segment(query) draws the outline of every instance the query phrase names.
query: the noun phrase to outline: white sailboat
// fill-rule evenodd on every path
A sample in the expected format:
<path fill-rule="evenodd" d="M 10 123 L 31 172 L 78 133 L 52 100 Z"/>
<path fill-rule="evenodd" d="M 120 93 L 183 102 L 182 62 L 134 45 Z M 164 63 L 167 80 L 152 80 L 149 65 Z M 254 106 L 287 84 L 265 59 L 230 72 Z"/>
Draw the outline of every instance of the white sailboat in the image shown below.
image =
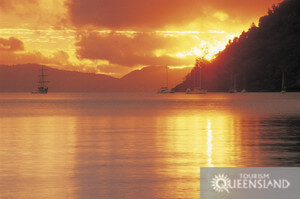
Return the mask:
<path fill-rule="evenodd" d="M 48 86 L 47 88 L 46 83 L 50 82 L 48 81 L 46 81 L 45 78 L 47 75 L 45 75 L 45 74 L 44 70 L 45 72 L 44 66 L 42 66 L 41 71 L 41 75 L 38 77 L 40 77 L 38 82 L 39 84 L 38 89 L 37 87 L 37 91 L 32 91 L 32 94 L 47 94 L 48 92 Z"/>
<path fill-rule="evenodd" d="M 228 93 L 237 93 L 236 84 L 236 75 L 232 75 L 231 78 L 231 87 L 228 91 Z"/>
<path fill-rule="evenodd" d="M 166 86 L 160 88 L 157 93 L 161 94 L 174 93 L 174 91 L 168 89 L 168 66 L 166 66 Z"/>
<path fill-rule="evenodd" d="M 197 59 L 196 61 L 196 65 L 194 71 L 195 69 L 194 82 L 194 87 L 190 88 L 189 87 L 186 91 L 186 94 L 206 94 L 207 92 L 207 90 L 203 89 L 202 86 L 202 59 Z"/>
<path fill-rule="evenodd" d="M 203 89 L 200 88 L 202 87 L 195 87 L 191 89 L 189 87 L 186 91 L 186 94 L 206 94 L 207 92 L 207 90 Z"/>
<path fill-rule="evenodd" d="M 246 89 L 242 89 L 241 92 L 242 93 L 247 93 L 247 90 Z"/>
<path fill-rule="evenodd" d="M 245 74 L 243 79 L 242 77 L 243 85 L 243 90 L 242 88 L 241 93 L 247 93 L 246 84 Z"/>

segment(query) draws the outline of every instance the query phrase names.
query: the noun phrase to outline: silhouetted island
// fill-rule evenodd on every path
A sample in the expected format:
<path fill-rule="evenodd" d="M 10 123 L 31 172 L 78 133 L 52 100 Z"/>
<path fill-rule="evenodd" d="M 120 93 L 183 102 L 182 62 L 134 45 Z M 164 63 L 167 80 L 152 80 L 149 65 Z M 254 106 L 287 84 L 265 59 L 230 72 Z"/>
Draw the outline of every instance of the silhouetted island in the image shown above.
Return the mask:
<path fill-rule="evenodd" d="M 282 87 L 282 73 L 285 77 L 285 86 L 288 91 L 300 91 L 300 69 L 299 65 L 300 61 L 300 0 L 285 0 L 277 5 L 273 5 L 272 9 L 269 8 L 268 15 L 261 17 L 257 28 L 253 23 L 250 29 L 228 43 L 225 49 L 217 55 L 215 59 L 210 63 L 205 63 L 203 70 L 203 87 L 210 91 L 229 91 L 233 81 L 236 81 L 236 88 L 239 92 L 244 89 L 248 91 L 280 91 Z M 191 86 L 195 70 L 192 70 L 181 84 L 177 85 L 173 90 L 183 92 Z"/>
<path fill-rule="evenodd" d="M 49 88 L 49 92 L 157 92 L 157 90 L 161 85 L 165 84 L 165 67 L 159 66 L 153 66 L 145 67 L 140 70 L 135 70 L 120 78 L 116 78 L 108 75 L 61 70 L 45 66 L 44 67 L 47 72 L 47 79 L 51 82 L 48 84 Z M 16 65 L 10 66 L 0 65 L 0 92 L 30 92 L 37 87 L 36 81 L 41 69 L 42 65 L 36 64 L 25 64 L 23 65 Z M 170 86 L 172 87 L 181 82 L 184 77 L 192 68 L 183 68 L 181 69 L 170 69 L 169 74 Z"/>

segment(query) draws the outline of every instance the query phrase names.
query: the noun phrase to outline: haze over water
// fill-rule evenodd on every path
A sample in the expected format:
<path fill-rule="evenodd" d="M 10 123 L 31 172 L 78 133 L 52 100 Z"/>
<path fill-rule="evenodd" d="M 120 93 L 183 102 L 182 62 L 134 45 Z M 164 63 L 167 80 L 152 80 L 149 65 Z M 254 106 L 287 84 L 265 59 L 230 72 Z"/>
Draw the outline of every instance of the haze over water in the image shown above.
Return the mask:
<path fill-rule="evenodd" d="M 281 166 L 300 166 L 299 150 L 300 146 L 300 93 L 249 93 L 241 94 L 211 93 L 204 95 L 193 95 L 179 94 L 161 95 L 150 93 L 50 93 L 46 95 L 34 95 L 27 93 L 1 93 L 0 98 L 0 199 L 14 199 L 25 198 L 38 199 L 42 198 L 57 199 L 63 198 L 86 199 L 92 198 L 113 199 L 155 198 L 160 199 L 188 198 L 193 199 L 199 198 L 200 167 Z"/>

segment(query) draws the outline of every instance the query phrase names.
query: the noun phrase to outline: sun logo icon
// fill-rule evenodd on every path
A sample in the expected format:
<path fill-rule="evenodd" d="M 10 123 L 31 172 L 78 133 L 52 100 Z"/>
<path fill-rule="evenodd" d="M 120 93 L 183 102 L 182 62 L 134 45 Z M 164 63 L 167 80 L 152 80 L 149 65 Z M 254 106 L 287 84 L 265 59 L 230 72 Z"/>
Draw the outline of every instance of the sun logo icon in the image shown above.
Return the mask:
<path fill-rule="evenodd" d="M 228 187 L 230 183 L 230 181 L 228 177 L 226 176 L 228 175 L 222 174 L 218 174 L 220 175 L 215 175 L 211 182 L 212 183 L 211 185 L 213 189 L 217 192 L 222 192 L 227 191 L 225 192 L 230 193 L 229 191 L 229 187 Z"/>

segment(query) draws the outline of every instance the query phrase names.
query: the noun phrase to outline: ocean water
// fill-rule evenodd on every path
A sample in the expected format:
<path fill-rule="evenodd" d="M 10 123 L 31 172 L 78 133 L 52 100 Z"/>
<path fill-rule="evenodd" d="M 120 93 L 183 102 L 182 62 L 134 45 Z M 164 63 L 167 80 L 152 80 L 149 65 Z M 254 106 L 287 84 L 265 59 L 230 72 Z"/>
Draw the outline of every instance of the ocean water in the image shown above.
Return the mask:
<path fill-rule="evenodd" d="M 0 199 L 7 199 L 127 199 L 174 199 L 178 198 L 197 199 L 200 195 L 200 167 L 224 167 L 291 166 L 300 166 L 300 93 L 240 93 L 236 94 L 218 93 L 209 93 L 205 95 L 187 95 L 183 93 L 167 94 L 143 93 L 50 93 L 46 95 L 34 95 L 27 93 L 0 93 Z"/>

